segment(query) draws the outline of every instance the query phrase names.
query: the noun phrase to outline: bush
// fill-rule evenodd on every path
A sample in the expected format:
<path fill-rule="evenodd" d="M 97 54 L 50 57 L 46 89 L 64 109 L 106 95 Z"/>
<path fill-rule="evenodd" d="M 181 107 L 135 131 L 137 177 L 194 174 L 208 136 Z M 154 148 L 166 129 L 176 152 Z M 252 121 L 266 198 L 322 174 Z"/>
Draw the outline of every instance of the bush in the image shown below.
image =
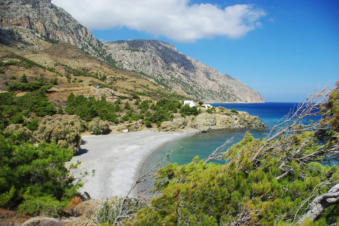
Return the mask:
<path fill-rule="evenodd" d="M 116 220 L 120 222 L 125 219 L 115 219 L 119 216 L 119 214 L 125 215 L 134 214 L 143 207 L 145 207 L 145 203 L 144 203 L 139 200 L 132 198 L 128 198 L 125 200 L 122 198 L 115 198 L 111 200 L 106 200 L 100 210 L 98 211 L 97 216 L 97 220 L 100 225 L 102 224 L 109 225 L 114 225 Z M 120 207 L 122 206 L 122 202 L 124 202 L 123 205 L 122 213 L 120 213 Z"/>
<path fill-rule="evenodd" d="M 67 100 L 67 104 L 65 110 L 68 114 L 74 114 L 87 121 L 89 121 L 94 118 L 98 117 L 103 120 L 115 122 L 118 122 L 118 120 L 115 113 L 116 108 L 117 107 L 107 102 L 106 102 L 105 98 L 101 98 L 101 100 L 95 100 L 94 97 L 87 98 L 81 95 L 77 96 L 74 96 L 74 94 L 70 94 Z"/>
<path fill-rule="evenodd" d="M 110 124 L 106 121 L 100 120 L 100 118 L 94 118 L 90 123 L 89 121 L 88 128 L 91 133 L 96 135 L 107 134 L 110 132 L 109 125 Z"/>
<path fill-rule="evenodd" d="M 239 112 L 237 111 L 238 110 L 232 109 L 230 111 L 235 114 L 239 114 Z"/>
<path fill-rule="evenodd" d="M 58 146 L 54 143 L 50 144 L 45 143 L 35 146 L 29 144 L 15 145 L 1 135 L 0 136 L 0 207 L 11 208 L 15 208 L 19 207 L 19 212 L 34 215 L 43 213 L 55 216 L 60 212 L 62 207 L 66 205 L 72 196 L 74 196 L 79 186 L 70 175 L 68 170 L 65 166 L 65 162 L 69 161 L 73 157 L 73 152 L 69 149 L 65 149 Z"/>
<path fill-rule="evenodd" d="M 24 116 L 29 117 L 31 113 L 35 113 L 38 116 L 42 117 L 48 115 L 52 115 L 56 113 L 56 109 L 48 100 L 45 96 L 43 91 L 36 91 L 34 92 L 28 93 L 20 97 L 16 97 L 13 93 L 7 92 L 9 93 L 0 93 L 0 129 L 6 128 L 9 124 L 18 123 L 23 124 L 25 123 Z M 35 125 L 28 126 L 33 130 Z"/>
<path fill-rule="evenodd" d="M 37 130 L 34 132 L 34 136 L 41 142 L 47 142 L 49 143 L 54 142 L 60 146 L 65 148 L 69 148 L 76 152 L 78 151 L 80 146 L 81 140 L 81 136 L 80 134 L 82 130 L 82 126 L 80 118 L 78 116 L 70 115 L 56 115 L 52 117 L 48 116 L 44 117 L 41 121 Z"/>
<path fill-rule="evenodd" d="M 25 199 L 18 207 L 18 212 L 22 214 L 35 215 L 42 215 L 40 214 L 56 217 L 61 215 L 62 213 L 62 208 L 66 205 L 53 197 L 49 196 L 36 197 L 32 196 Z"/>
<path fill-rule="evenodd" d="M 32 91 L 37 90 L 44 86 L 45 84 L 45 83 L 38 81 L 35 81 L 27 83 L 22 83 L 10 82 L 8 86 L 8 90 L 11 91 L 18 91 L 16 90 L 25 91 Z"/>
<path fill-rule="evenodd" d="M 188 105 L 183 105 L 180 110 L 180 113 L 183 117 L 191 115 L 195 115 L 195 116 L 199 114 L 200 112 L 200 110 L 196 107 L 191 107 Z"/>
<path fill-rule="evenodd" d="M 27 83 L 28 81 L 26 75 L 23 75 L 20 79 L 19 81 L 22 83 Z"/>

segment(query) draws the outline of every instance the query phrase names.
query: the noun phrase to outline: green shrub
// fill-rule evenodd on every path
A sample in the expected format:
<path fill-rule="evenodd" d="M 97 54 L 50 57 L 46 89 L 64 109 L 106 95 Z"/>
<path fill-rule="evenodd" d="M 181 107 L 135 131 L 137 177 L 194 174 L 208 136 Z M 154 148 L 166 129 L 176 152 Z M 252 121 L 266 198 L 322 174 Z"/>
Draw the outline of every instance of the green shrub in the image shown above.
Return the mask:
<path fill-rule="evenodd" d="M 128 214 L 134 214 L 143 207 L 145 207 L 145 204 L 139 200 L 138 199 L 128 198 L 125 200 L 122 198 L 115 198 L 111 200 L 106 200 L 101 208 L 98 212 L 96 216 L 97 217 L 97 221 L 102 225 L 102 224 L 107 225 L 114 225 L 116 220 L 120 222 L 126 219 L 123 218 L 119 219 L 116 219 L 117 217 L 122 215 L 124 216 Z M 120 211 L 120 207 L 123 206 L 121 214 Z M 121 203 L 124 202 L 123 204 Z"/>
<path fill-rule="evenodd" d="M 79 184 L 75 183 L 68 170 L 65 166 L 65 162 L 68 162 L 72 158 L 73 154 L 72 150 L 61 148 L 53 143 L 51 144 L 43 143 L 36 146 L 28 144 L 19 145 L 15 145 L 1 135 L 0 136 L 0 207 L 9 208 L 14 208 L 19 207 L 19 212 L 35 215 L 45 213 L 53 216 L 59 213 L 59 210 L 66 205 L 69 199 L 75 195 Z"/>
<path fill-rule="evenodd" d="M 25 199 L 18 207 L 18 212 L 22 214 L 35 215 L 39 215 L 43 214 L 44 215 L 56 217 L 61 215 L 62 213 L 62 209 L 65 205 L 64 203 L 50 196 L 35 197 L 33 196 L 31 197 L 25 198 Z"/>
<path fill-rule="evenodd" d="M 27 83 L 28 82 L 27 77 L 26 75 L 23 75 L 20 79 L 19 81 L 22 83 Z"/>
<path fill-rule="evenodd" d="M 24 117 L 29 117 L 30 113 L 34 113 L 38 116 L 42 117 L 48 115 L 52 115 L 56 113 L 56 109 L 48 100 L 45 96 L 43 91 L 36 91 L 34 92 L 28 93 L 20 97 L 16 97 L 13 93 L 7 92 L 9 93 L 0 93 L 0 129 L 4 129 L 10 124 L 18 124 L 16 123 L 25 124 Z"/>
<path fill-rule="evenodd" d="M 37 130 L 34 132 L 34 136 L 41 142 L 46 142 L 50 143 L 54 142 L 60 146 L 60 147 L 69 148 L 76 152 L 80 149 L 82 125 L 81 121 L 79 117 L 75 115 L 56 115 L 54 116 L 47 116 L 42 119 Z"/>
<path fill-rule="evenodd" d="M 116 107 L 116 105 L 111 104 L 107 102 L 106 102 L 105 98 L 101 98 L 101 100 L 96 100 L 92 97 L 87 98 L 81 95 L 77 96 L 74 96 L 74 94 L 70 94 L 67 100 L 67 104 L 65 110 L 68 114 L 73 114 L 77 115 L 83 119 L 87 121 L 89 121 L 94 118 L 98 117 L 103 120 L 115 122 L 118 122 L 118 120 L 115 113 Z"/>
<path fill-rule="evenodd" d="M 110 132 L 109 123 L 106 121 L 100 120 L 100 118 L 94 118 L 90 123 L 89 121 L 88 128 L 91 133 L 96 135 L 107 134 Z"/>
<path fill-rule="evenodd" d="M 38 81 L 35 81 L 27 83 L 22 83 L 10 82 L 8 86 L 8 90 L 11 91 L 18 91 L 16 90 L 25 91 L 32 91 L 37 90 L 44 86 L 45 84 L 44 82 Z"/>
<path fill-rule="evenodd" d="M 197 115 L 201 112 L 200 111 L 197 107 L 191 107 L 188 105 L 183 105 L 180 110 L 180 113 L 183 117 L 191 115 Z"/>
<path fill-rule="evenodd" d="M 232 109 L 230 111 L 235 114 L 238 114 L 240 112 L 236 111 L 238 110 Z"/>

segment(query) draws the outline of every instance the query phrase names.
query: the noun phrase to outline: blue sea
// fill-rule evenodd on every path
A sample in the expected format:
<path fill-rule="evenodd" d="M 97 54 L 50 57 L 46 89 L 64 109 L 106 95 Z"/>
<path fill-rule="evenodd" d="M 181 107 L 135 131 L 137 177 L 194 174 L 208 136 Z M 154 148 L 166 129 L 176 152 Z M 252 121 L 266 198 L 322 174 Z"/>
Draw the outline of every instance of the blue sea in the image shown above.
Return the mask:
<path fill-rule="evenodd" d="M 216 130 L 205 133 L 200 133 L 193 136 L 165 144 L 147 158 L 140 172 L 141 175 L 158 165 L 160 162 L 160 166 L 165 166 L 170 163 L 185 164 L 191 162 L 194 157 L 199 156 L 200 159 L 206 159 L 216 148 L 225 143 L 226 140 L 233 138 L 231 143 L 220 151 L 225 151 L 232 145 L 242 140 L 246 130 Z M 272 127 L 277 123 L 285 116 L 296 109 L 299 103 L 269 103 L 247 104 L 232 104 L 216 103 L 212 105 L 216 107 L 221 106 L 230 109 L 234 109 L 240 111 L 246 111 L 252 115 L 259 116 L 260 120 L 264 122 L 267 128 L 264 130 L 249 130 L 255 138 L 264 138 Z M 145 192 L 147 196 L 152 186 L 152 179 L 148 178 L 146 182 L 138 186 L 138 192 Z M 317 118 L 313 118 L 309 120 L 317 120 Z"/>

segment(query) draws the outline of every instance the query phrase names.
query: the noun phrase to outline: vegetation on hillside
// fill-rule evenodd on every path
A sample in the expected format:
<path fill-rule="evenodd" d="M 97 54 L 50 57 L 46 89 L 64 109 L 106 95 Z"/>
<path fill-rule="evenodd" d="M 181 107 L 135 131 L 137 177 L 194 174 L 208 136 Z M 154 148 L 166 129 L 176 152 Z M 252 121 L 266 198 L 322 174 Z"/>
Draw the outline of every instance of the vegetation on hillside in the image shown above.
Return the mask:
<path fill-rule="evenodd" d="M 121 99 L 116 100 L 114 104 L 107 102 L 104 97 L 97 101 L 94 97 L 87 98 L 81 95 L 77 96 L 70 94 L 67 100 L 67 104 L 65 110 L 68 114 L 76 114 L 84 120 L 89 121 L 96 117 L 98 117 L 103 120 L 117 123 L 129 121 L 130 122 L 141 120 L 148 127 L 152 127 L 153 123 L 160 126 L 163 121 L 167 121 L 173 118 L 175 113 L 180 112 L 182 116 L 195 115 L 199 114 L 201 112 L 195 107 L 192 108 L 187 105 L 183 105 L 179 100 L 163 98 L 156 101 L 147 100 L 141 101 L 140 99 L 136 99 L 134 103 L 126 101 L 123 104 Z"/>
<path fill-rule="evenodd" d="M 47 99 L 45 95 L 45 90 L 40 90 L 38 91 L 30 92 L 20 97 L 16 97 L 14 93 L 8 92 L 4 93 L 0 93 L 0 129 L 4 129 L 10 124 L 20 124 L 27 125 L 29 129 L 30 121 L 25 119 L 36 116 L 42 117 L 48 115 L 52 115 L 56 113 L 56 109 Z M 30 127 L 33 129 L 35 127 Z"/>

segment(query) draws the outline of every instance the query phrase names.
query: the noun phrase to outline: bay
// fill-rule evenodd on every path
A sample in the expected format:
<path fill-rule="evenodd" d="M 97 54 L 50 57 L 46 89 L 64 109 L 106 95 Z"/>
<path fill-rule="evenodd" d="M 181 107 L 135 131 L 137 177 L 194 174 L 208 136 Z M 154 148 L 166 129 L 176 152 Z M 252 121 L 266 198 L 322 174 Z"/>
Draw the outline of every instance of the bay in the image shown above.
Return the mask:
<path fill-rule="evenodd" d="M 232 142 L 231 142 L 219 151 L 225 151 L 234 144 L 242 140 L 244 134 L 248 131 L 256 138 L 264 138 L 272 127 L 288 114 L 296 110 L 298 103 L 268 103 L 244 104 L 214 103 L 213 106 L 216 107 L 221 106 L 231 110 L 232 109 L 239 111 L 245 111 L 252 115 L 258 116 L 265 124 L 267 128 L 264 130 L 214 130 L 206 133 L 200 133 L 183 139 L 168 143 L 164 145 L 155 151 L 147 158 L 139 171 L 139 175 L 143 175 L 153 169 L 154 173 L 159 168 L 167 165 L 170 163 L 185 164 L 191 162 L 197 155 L 201 159 L 206 159 L 216 148 L 225 143 L 225 141 L 232 138 Z M 138 185 L 137 189 L 139 194 L 143 194 L 146 196 L 150 196 L 154 181 L 151 176 L 146 178 L 146 181 Z M 317 120 L 320 118 L 309 118 L 305 123 L 311 120 Z"/>

